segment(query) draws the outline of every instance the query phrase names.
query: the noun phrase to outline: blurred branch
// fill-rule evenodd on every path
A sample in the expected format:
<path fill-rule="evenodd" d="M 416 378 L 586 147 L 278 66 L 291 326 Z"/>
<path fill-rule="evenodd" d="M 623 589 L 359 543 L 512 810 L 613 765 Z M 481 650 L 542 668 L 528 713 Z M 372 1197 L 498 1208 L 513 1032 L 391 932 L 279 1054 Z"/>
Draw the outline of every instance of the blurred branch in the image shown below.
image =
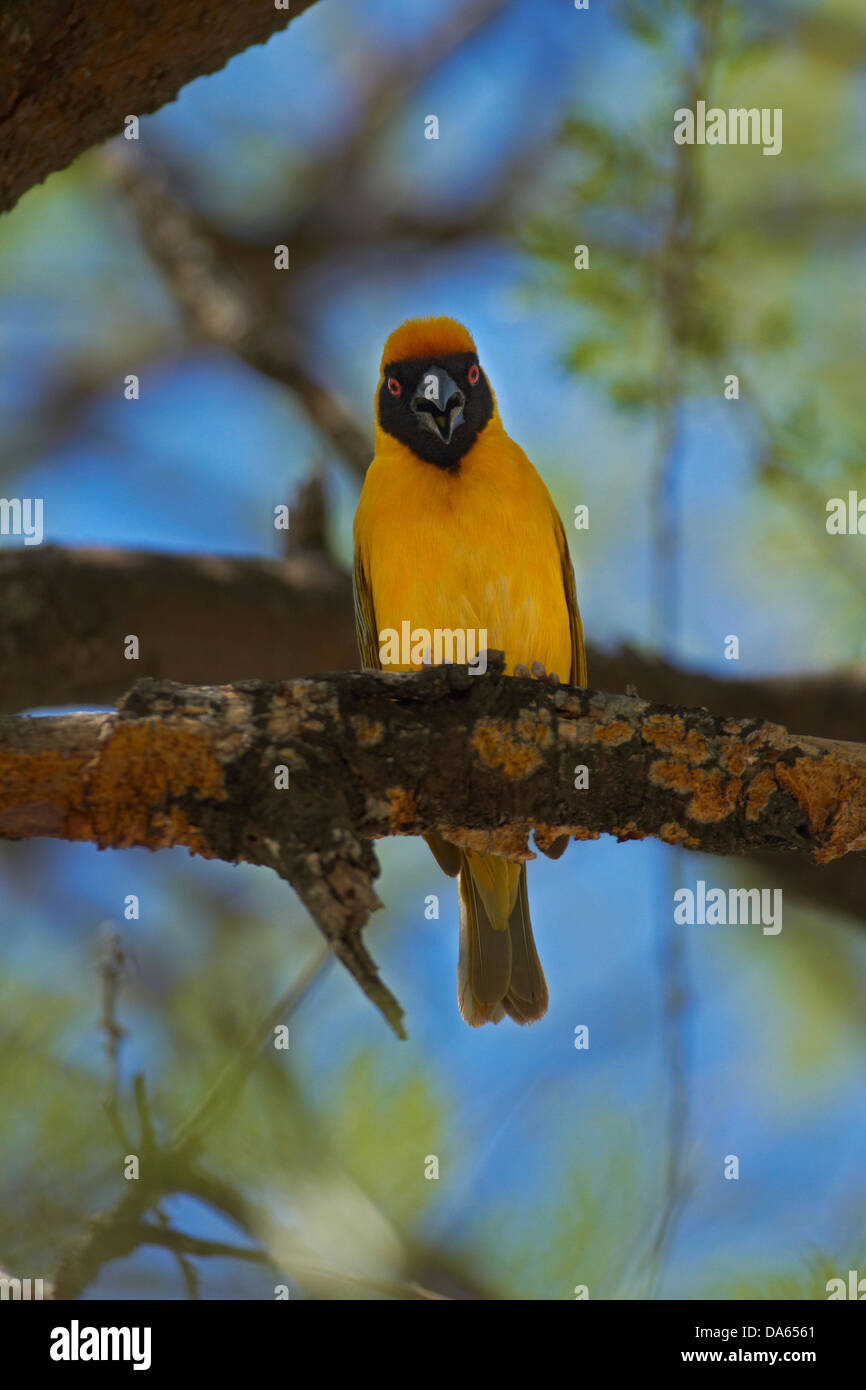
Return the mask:
<path fill-rule="evenodd" d="M 340 1132 L 329 1124 L 326 1114 L 288 1068 L 274 1061 L 275 1054 L 272 1049 L 269 1081 L 274 1105 L 280 1113 L 291 1115 L 293 1128 L 303 1136 L 310 1169 L 316 1171 L 323 1186 L 333 1182 L 344 1192 L 354 1192 L 359 1202 L 366 1205 L 371 1199 L 370 1194 L 347 1169 L 340 1154 L 341 1145 L 334 1142 Z M 470 1251 L 457 1251 L 447 1239 L 441 1244 L 426 1244 L 414 1238 L 405 1240 L 403 1272 L 410 1288 L 401 1297 L 415 1297 L 414 1290 L 423 1289 L 431 1296 L 464 1301 L 472 1300 L 489 1301 L 497 1297 L 469 1266 L 474 1263 Z M 195 1194 L 233 1220 L 232 1193 L 225 1201 L 219 1184 L 208 1177 L 206 1188 L 201 1185 L 201 1172 L 197 1170 Z M 248 1214 L 248 1226 L 260 1234 L 274 1228 L 273 1209 Z M 303 1283 L 293 1249 L 290 1253 L 290 1271 Z M 286 1191 L 291 1194 L 291 1182 L 286 1182 Z M 284 1248 L 284 1233 L 278 1243 Z"/>
<path fill-rule="evenodd" d="M 542 152 L 537 139 L 502 163 L 483 192 L 456 210 L 440 211 L 438 198 L 427 212 L 401 189 L 392 197 L 370 197 L 364 167 L 388 122 L 425 78 L 497 18 L 512 0 L 467 0 L 421 34 L 413 49 L 370 54 L 352 119 L 291 175 L 292 197 L 279 222 L 251 242 L 197 209 L 178 190 L 183 180 L 172 176 L 170 159 L 157 162 L 152 143 L 146 163 L 139 151 L 117 144 L 103 156 L 107 175 L 133 212 L 143 244 L 175 300 L 191 336 L 235 351 L 248 365 L 290 390 L 311 420 L 358 476 L 363 476 L 373 453 L 366 422 L 361 427 L 311 361 L 311 334 L 302 314 L 303 286 L 330 256 L 370 252 L 392 258 L 411 244 L 424 248 L 500 231 L 515 193 L 538 167 Z M 291 259 L 291 277 L 274 267 L 274 246 L 287 245 Z"/>
<path fill-rule="evenodd" d="M 291 1017 L 330 957 L 330 951 L 313 959 L 292 986 L 267 1013 L 257 1029 L 202 1102 L 161 1146 L 157 1141 L 142 1074 L 137 1074 L 133 1083 L 141 1133 L 136 1149 L 119 1126 L 125 1152 L 138 1152 L 142 1164 L 138 1182 L 127 1197 L 89 1223 L 88 1228 L 60 1260 L 52 1296 L 68 1299 L 78 1297 L 106 1263 L 132 1253 L 143 1244 L 159 1244 L 175 1254 L 190 1297 L 198 1297 L 198 1278 L 190 1256 L 215 1254 L 267 1262 L 267 1254 L 253 1247 L 230 1247 L 198 1242 L 173 1230 L 158 1199 L 184 1190 L 213 1205 L 215 1192 L 220 1198 L 219 1207 L 247 1234 L 252 1236 L 255 1211 L 228 1184 L 204 1174 L 191 1162 L 208 1131 L 237 1097 L 274 1027 Z M 143 1223 L 140 1218 L 151 1208 L 160 1222 L 159 1229 Z"/>
<path fill-rule="evenodd" d="M 291 1018 L 331 955 L 329 951 L 313 959 L 288 992 L 269 1010 L 244 1047 L 199 1106 L 175 1130 L 163 1146 L 157 1143 L 146 1103 L 142 1078 L 136 1077 L 136 1099 L 142 1118 L 141 1169 L 137 1185 L 123 1199 L 91 1220 L 81 1235 L 60 1258 L 55 1279 L 46 1289 L 46 1298 L 77 1299 L 110 1261 L 131 1255 L 143 1245 L 155 1245 L 171 1251 L 176 1257 L 190 1297 L 199 1297 L 198 1276 L 192 1259 L 202 1257 L 236 1258 L 270 1265 L 280 1277 L 283 1264 L 296 1281 L 310 1280 L 365 1289 L 399 1299 L 438 1299 L 450 1296 L 412 1279 L 401 1281 L 354 1275 L 324 1264 L 294 1233 L 280 1242 L 279 1261 L 266 1244 L 238 1245 L 195 1238 L 173 1229 L 161 1206 L 161 1198 L 184 1193 L 209 1206 L 236 1225 L 250 1241 L 258 1241 L 273 1224 L 269 1212 L 221 1178 L 198 1167 L 195 1156 L 210 1127 L 230 1108 L 277 1024 Z M 446 1270 L 432 1250 L 425 1259 L 425 1268 L 434 1279 L 445 1278 Z M 144 1219 L 149 1209 L 157 1216 L 158 1226 Z M 454 1273 L 448 1272 L 450 1283 L 463 1291 Z"/>
<path fill-rule="evenodd" d="M 372 441 L 333 392 L 311 376 L 303 346 L 282 318 L 272 281 L 270 295 L 256 295 L 250 283 L 241 280 L 214 240 L 207 235 L 192 208 L 171 195 L 153 167 L 117 148 L 103 154 L 105 167 L 134 214 L 144 247 L 162 274 L 192 337 L 233 351 L 256 370 L 291 390 L 312 420 L 359 476 L 363 476 L 372 455 Z M 271 247 L 268 254 L 272 274 L 277 276 Z"/>
<path fill-rule="evenodd" d="M 126 960 L 121 937 L 112 929 L 109 923 L 101 931 L 99 971 L 101 990 L 102 1011 L 100 1025 L 105 1037 L 105 1048 L 109 1070 L 109 1081 L 105 1107 L 109 1119 L 121 1144 L 128 1150 L 130 1142 L 123 1125 L 119 1107 L 120 1095 L 120 1058 L 121 1046 L 128 1032 L 118 1021 L 117 1012 L 121 983 L 126 973 Z"/>
<path fill-rule="evenodd" d="M 141 1175 L 118 1202 L 92 1219 L 81 1234 L 64 1252 L 59 1260 L 52 1286 L 51 1296 L 58 1301 L 77 1300 L 109 1262 L 129 1256 L 144 1244 L 156 1245 L 171 1250 L 180 1258 L 218 1255 L 267 1262 L 267 1255 L 255 1247 L 217 1244 L 181 1234 L 162 1224 L 155 1226 L 144 1219 L 146 1212 L 156 1204 L 159 1198 L 185 1189 L 182 1175 L 156 1160 L 142 1169 Z"/>
<path fill-rule="evenodd" d="M 129 1222 L 127 1227 L 115 1227 L 114 1232 L 127 1248 L 127 1252 L 145 1245 L 157 1246 L 182 1256 L 233 1258 L 261 1263 L 268 1263 L 268 1256 L 257 1248 L 197 1238 L 167 1227 L 157 1227 L 147 1222 Z"/>
<path fill-rule="evenodd" d="M 197 1108 L 174 1132 L 169 1147 L 172 1155 L 188 1156 L 196 1152 L 207 1133 L 233 1102 L 253 1068 L 258 1057 L 266 1043 L 272 1040 L 275 1028 L 293 1015 L 332 957 L 330 951 L 324 951 L 312 959 L 288 991 L 267 1013 L 246 1043 Z"/>
<path fill-rule="evenodd" d="M 100 848 L 184 846 L 204 857 L 269 866 L 293 886 L 339 959 L 401 1037 L 401 1011 L 360 939 L 362 928 L 379 902 L 372 888 L 379 871 L 370 843 L 378 837 L 439 831 L 453 843 L 517 860 L 528 858 L 530 829 L 542 850 L 562 834 L 588 840 L 607 832 L 622 840 L 650 837 L 719 855 L 783 849 L 807 854 L 822 864 L 866 847 L 866 746 L 789 734 L 779 725 L 651 704 L 645 700 L 504 677 L 498 658 L 483 679 L 456 665 L 403 676 L 371 671 L 268 685 L 257 680 L 217 689 L 141 680 L 111 714 L 0 720 L 0 838 L 47 837 L 95 842 Z M 588 767 L 592 796 L 574 797 L 574 763 Z"/>
<path fill-rule="evenodd" d="M 308 476 L 298 488 L 291 508 L 291 527 L 285 534 L 285 554 L 306 553 L 321 556 L 327 561 L 330 557 L 327 534 L 328 502 L 322 460 L 317 460 Z"/>
<path fill-rule="evenodd" d="M 315 519 L 316 498 L 300 498 L 291 508 L 290 553 L 285 559 L 197 555 L 95 548 L 23 547 L 0 554 L 0 713 L 79 703 L 113 704 L 130 685 L 131 664 L 123 655 L 123 639 L 129 632 L 139 636 L 140 654 L 135 674 L 214 686 L 250 677 L 270 681 L 327 670 L 351 670 L 357 663 L 350 574 L 318 548 L 322 522 Z M 866 670 L 730 679 L 682 669 L 652 654 L 627 646 L 611 649 L 589 645 L 589 668 L 596 687 L 621 692 L 634 685 L 646 700 L 674 705 L 714 708 L 738 718 L 751 715 L 826 738 L 859 741 L 866 738 Z"/>
<path fill-rule="evenodd" d="M 426 209 L 403 187 L 371 199 L 365 165 L 392 117 L 429 75 L 489 26 L 508 6 L 511 0 L 468 0 L 419 30 L 416 43 L 393 51 L 370 50 L 352 64 L 361 74 L 350 120 L 306 155 L 290 174 L 290 197 L 269 230 L 260 230 L 253 239 L 192 206 L 183 191 L 188 180 L 151 133 L 146 163 L 138 146 L 119 141 L 103 153 L 104 167 L 134 214 L 145 246 L 177 304 L 190 338 L 236 352 L 249 366 L 289 389 L 312 422 L 357 475 L 363 474 L 373 453 L 365 415 L 360 425 L 328 386 L 329 371 L 318 370 L 310 346 L 315 337 L 307 288 L 331 259 L 344 266 L 348 257 L 382 257 L 392 268 L 395 257 L 418 256 L 432 248 L 501 233 L 516 194 L 524 192 L 552 138 L 532 136 L 506 158 L 474 195 L 449 208 L 436 197 Z M 83 407 L 99 393 L 99 371 L 79 389 L 76 373 L 48 393 L 33 412 L 40 422 L 11 444 L 12 464 L 21 467 L 34 453 L 52 447 L 78 424 Z M 274 246 L 285 243 L 290 247 L 292 273 L 275 285 Z M 127 364 L 139 358 L 134 341 L 120 355 Z M 318 290 L 312 310 L 318 312 Z"/>
<path fill-rule="evenodd" d="M 484 195 L 459 211 L 438 218 L 399 208 L 389 211 L 377 204 L 372 222 L 364 218 L 360 200 L 349 199 L 342 184 L 338 211 L 315 204 L 298 223 L 274 231 L 271 239 L 259 236 L 253 245 L 220 227 L 170 190 L 166 176 L 151 158 L 146 164 L 140 155 L 115 147 L 103 155 L 105 171 L 134 214 L 143 246 L 165 281 L 192 338 L 231 350 L 256 371 L 288 389 L 313 423 L 357 476 L 363 477 L 372 455 L 372 436 L 328 384 L 310 368 L 310 334 L 287 311 L 274 258 L 274 246 L 284 244 L 290 248 L 293 302 L 303 298 L 297 287 L 329 254 L 350 244 L 354 256 L 366 247 L 391 260 L 399 246 L 414 243 L 423 247 L 492 234 L 501 228 L 515 191 L 537 167 L 542 152 L 535 146 L 517 153 L 494 178 Z"/>
<path fill-rule="evenodd" d="M 502 14 L 512 0 L 464 0 L 464 4 L 447 10 L 440 21 L 427 29 L 421 28 L 416 44 L 386 53 L 369 52 L 350 119 L 324 143 L 320 141 L 291 178 L 291 202 L 267 228 L 260 228 L 253 242 L 201 214 L 200 226 L 230 263 L 270 298 L 271 284 L 262 282 L 274 243 L 289 242 L 293 269 L 302 276 L 332 254 L 373 248 L 392 262 L 400 243 L 415 242 L 431 246 L 499 232 L 515 189 L 521 189 L 537 169 L 542 152 L 536 143 L 511 155 L 500 167 L 487 189 L 454 209 L 442 208 L 441 197 L 432 198 L 429 211 L 418 211 L 415 198 L 401 187 L 390 197 L 387 189 L 377 188 L 372 198 L 367 166 L 380 151 L 379 145 L 388 125 L 422 83 Z"/>
<path fill-rule="evenodd" d="M 421 40 L 411 49 L 372 56 L 372 64 L 365 74 L 364 85 L 351 120 L 324 150 L 319 148 L 298 181 L 307 201 L 307 210 L 295 228 L 301 237 L 314 245 L 323 207 L 337 205 L 345 209 L 347 189 L 364 167 L 387 123 L 427 77 L 506 9 L 512 0 L 465 0 L 462 5 L 445 13 L 443 19 L 430 30 L 422 32 Z"/>
<path fill-rule="evenodd" d="M 305 1277 L 314 1281 L 366 1290 L 402 1300 L 448 1300 L 451 1295 L 433 1289 L 416 1279 L 400 1281 L 350 1274 L 327 1265 L 298 1237 L 293 1235 L 281 1241 L 279 1266 L 286 1268 L 293 1280 L 302 1284 Z M 200 1170 L 192 1170 L 184 1183 L 185 1191 L 246 1230 L 264 1233 L 272 1224 L 268 1212 L 250 1203 L 222 1180 Z M 434 1278 L 443 1278 L 443 1270 L 434 1252 L 430 1259 L 427 1272 Z M 271 1264 L 277 1264 L 272 1255 Z"/>
<path fill-rule="evenodd" d="M 293 0 L 290 9 L 267 5 L 227 5 L 221 0 L 155 0 L 143 10 L 122 0 L 18 0 L 0 11 L 0 211 L 11 208 L 24 192 L 56 170 L 66 167 L 84 150 L 118 134 L 127 115 L 151 113 L 175 98 L 182 86 L 196 78 L 222 68 L 231 57 L 254 44 L 262 43 L 310 7 L 316 0 Z"/>
<path fill-rule="evenodd" d="M 301 501 L 299 546 L 295 547 L 296 510 L 291 507 L 290 553 L 280 560 L 46 546 L 0 553 L 0 709 L 6 711 L 74 703 L 112 704 L 130 684 L 131 672 L 176 678 L 195 684 L 220 684 L 249 677 L 273 679 L 304 674 L 312 670 L 347 669 L 357 662 L 350 575 L 309 544 L 310 515 Z M 139 638 L 140 658 L 134 665 L 124 658 L 124 638 L 131 633 Z"/>
<path fill-rule="evenodd" d="M 501 237 L 519 197 L 525 195 L 555 140 L 554 131 L 539 139 L 536 134 L 522 147 L 509 152 L 509 157 L 483 186 L 455 207 L 443 207 L 438 201 L 422 209 L 413 197 L 390 201 L 385 195 L 370 201 L 369 188 L 360 183 L 350 196 L 344 188 L 340 199 L 305 211 L 296 221 L 289 212 L 282 221 L 250 234 L 224 226 L 205 211 L 197 212 L 198 226 L 237 275 L 258 294 L 273 295 L 273 246 L 285 242 L 291 249 L 293 307 L 305 307 L 305 287 L 315 274 L 352 256 L 353 263 L 368 267 L 378 259 L 392 270 L 397 259 L 413 255 L 417 262 L 428 263 L 431 250 Z"/>
<path fill-rule="evenodd" d="M 28 411 L 25 422 L 16 428 L 10 418 L 3 440 L 2 471 L 7 476 L 44 462 L 45 456 L 62 447 L 78 433 L 86 434 L 90 448 L 94 448 L 102 422 L 95 422 L 94 413 L 105 398 L 115 396 L 125 375 L 131 371 L 141 374 L 148 367 L 157 366 L 162 370 L 171 370 L 175 345 L 172 334 L 165 328 L 149 330 L 130 325 L 130 334 L 83 359 L 79 353 L 74 360 L 65 360 L 46 372 L 40 383 L 38 400 L 34 409 Z"/>
<path fill-rule="evenodd" d="M 78 1299 L 108 1262 L 127 1257 L 146 1244 L 163 1248 L 182 1258 L 216 1257 L 237 1259 L 268 1265 L 282 1278 L 270 1253 L 260 1247 L 200 1239 L 142 1219 L 126 1208 L 131 1205 L 126 1199 L 93 1220 L 82 1238 L 64 1255 L 53 1284 L 46 1287 L 46 1296 L 62 1301 Z M 285 1243 L 281 1259 L 296 1280 L 307 1278 L 377 1293 L 402 1300 L 446 1300 L 448 1296 L 413 1281 L 387 1280 L 344 1272 L 324 1263 L 296 1237 Z M 144 1195 L 152 1197 L 154 1190 L 182 1191 L 210 1205 L 250 1234 L 257 1223 L 266 1224 L 266 1217 L 228 1185 L 196 1170 L 173 1178 L 165 1170 Z"/>

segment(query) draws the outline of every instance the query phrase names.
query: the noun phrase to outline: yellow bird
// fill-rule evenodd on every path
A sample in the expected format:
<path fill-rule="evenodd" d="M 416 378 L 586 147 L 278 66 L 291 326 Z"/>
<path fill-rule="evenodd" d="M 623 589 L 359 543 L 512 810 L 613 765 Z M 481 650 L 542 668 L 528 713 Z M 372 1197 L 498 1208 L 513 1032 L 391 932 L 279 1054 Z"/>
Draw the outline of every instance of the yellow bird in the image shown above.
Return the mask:
<path fill-rule="evenodd" d="M 355 614 L 361 659 L 364 666 L 400 671 L 420 668 L 417 651 L 387 651 L 381 634 L 423 631 L 432 634 L 461 630 L 485 648 L 505 651 L 506 670 L 556 681 L 558 672 L 572 684 L 586 685 L 585 651 L 572 566 L 562 524 L 545 485 L 525 454 L 505 431 L 470 332 L 450 317 L 429 317 L 404 322 L 385 342 L 376 399 L 375 455 L 365 479 L 354 523 Z M 525 865 L 453 846 L 438 834 L 424 836 L 443 871 L 459 878 L 460 918 L 458 1001 L 463 1019 L 472 1026 L 499 1021 L 506 1013 L 519 1024 L 537 1020 L 547 1011 L 548 991 L 531 932 Z M 556 858 L 568 844 L 565 836 L 547 851 Z"/>

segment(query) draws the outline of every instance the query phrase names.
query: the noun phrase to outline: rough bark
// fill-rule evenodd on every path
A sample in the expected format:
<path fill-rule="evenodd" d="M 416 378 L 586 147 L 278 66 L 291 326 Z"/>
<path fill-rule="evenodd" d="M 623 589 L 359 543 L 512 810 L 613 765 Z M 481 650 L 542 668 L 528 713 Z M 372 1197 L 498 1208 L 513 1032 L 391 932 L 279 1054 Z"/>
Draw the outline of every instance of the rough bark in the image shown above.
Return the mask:
<path fill-rule="evenodd" d="M 195 78 L 219 70 L 234 54 L 265 40 L 311 6 L 316 0 L 291 0 L 290 10 L 270 4 L 236 4 L 221 0 L 45 0 L 0 0 L 0 212 L 13 207 L 22 194 L 53 171 L 66 167 L 84 150 L 121 132 L 124 116 L 151 113 L 176 97 L 181 87 Z"/>
<path fill-rule="evenodd" d="M 679 668 L 657 657 L 629 647 L 607 650 L 591 647 L 589 669 L 593 684 L 603 689 L 625 690 L 629 684 L 635 686 L 642 697 L 655 701 L 691 707 L 708 707 L 741 718 L 751 715 L 820 737 L 866 743 L 866 669 L 764 677 L 722 676 Z"/>
<path fill-rule="evenodd" d="M 485 678 L 471 676 L 465 667 L 441 667 L 410 677 L 364 671 L 272 684 L 254 680 L 219 689 L 144 680 L 110 714 L 0 720 L 0 837 L 46 836 L 93 841 L 102 848 L 187 846 L 193 854 L 270 866 L 293 885 L 337 954 L 398 1032 L 401 1013 L 361 943 L 361 929 L 378 901 L 372 887 L 378 869 L 370 842 L 385 835 L 417 835 L 437 828 L 453 842 L 519 859 L 530 857 L 529 832 L 542 850 L 563 833 L 585 841 L 607 832 L 622 840 L 652 837 L 720 855 L 771 849 L 797 851 L 822 864 L 866 847 L 866 746 L 789 734 L 782 726 L 751 718 L 739 720 L 651 703 L 645 699 L 508 678 L 495 669 Z M 576 765 L 589 768 L 588 789 L 574 790 Z M 289 769 L 289 789 L 276 790 L 275 768 Z"/>

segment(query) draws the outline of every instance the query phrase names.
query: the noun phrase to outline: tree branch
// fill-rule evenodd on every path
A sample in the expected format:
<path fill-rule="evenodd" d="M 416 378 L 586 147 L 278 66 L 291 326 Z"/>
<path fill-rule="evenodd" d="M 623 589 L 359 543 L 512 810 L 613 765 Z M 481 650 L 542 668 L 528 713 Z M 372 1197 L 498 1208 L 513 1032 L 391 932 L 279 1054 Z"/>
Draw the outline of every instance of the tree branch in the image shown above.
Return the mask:
<path fill-rule="evenodd" d="M 218 686 L 253 676 L 268 681 L 292 678 L 317 670 L 347 670 L 357 664 L 350 576 L 329 557 L 293 502 L 290 554 L 285 560 L 43 546 L 0 553 L 0 713 L 67 704 L 114 704 L 129 686 L 131 674 Z M 775 677 L 726 679 L 712 674 L 684 671 L 648 653 L 623 646 L 612 651 L 590 644 L 589 671 L 595 687 L 615 691 L 635 686 L 643 698 L 669 705 L 712 708 L 738 718 L 751 716 L 827 738 L 865 742 L 866 672 L 859 670 Z M 817 903 L 862 919 L 866 914 L 866 865 L 858 855 L 835 861 L 818 872 L 806 858 L 756 856 L 763 866 L 783 876 L 785 886 Z M 133 664 L 123 658 L 123 637 L 130 632 L 140 637 L 140 660 Z"/>
<path fill-rule="evenodd" d="M 138 674 L 176 679 L 195 684 L 220 684 L 249 677 L 280 679 L 319 669 L 347 669 L 357 663 L 350 576 L 319 550 L 303 546 L 282 559 L 194 556 L 104 548 L 64 548 L 49 545 L 0 553 L 0 712 L 70 704 L 113 704 Z M 139 637 L 140 660 L 136 663 L 124 659 L 124 638 L 130 633 Z"/>
<path fill-rule="evenodd" d="M 154 163 L 117 148 L 104 152 L 103 164 L 133 212 L 143 245 L 165 280 L 180 311 L 188 332 L 195 338 L 233 351 L 252 368 L 292 391 L 312 421 L 359 476 L 363 477 L 372 456 L 372 439 L 357 423 L 336 394 L 314 378 L 308 368 L 302 341 L 280 311 L 271 247 L 266 257 L 272 273 L 268 294 L 255 295 L 250 282 L 244 282 L 223 256 L 216 241 L 209 238 L 193 207 L 170 194 Z"/>
<path fill-rule="evenodd" d="M 529 831 L 542 849 L 563 833 L 584 840 L 609 832 L 621 840 L 651 837 L 720 855 L 783 849 L 806 853 L 820 865 L 866 847 L 866 747 L 793 734 L 776 724 L 656 705 L 642 699 L 504 677 L 498 664 L 484 679 L 461 667 L 438 667 L 409 677 L 366 671 L 269 685 L 256 680 L 217 689 L 146 680 L 138 683 L 112 714 L 0 720 L 0 838 L 44 836 L 93 841 L 102 848 L 185 846 L 206 857 L 268 866 L 293 885 L 336 954 L 400 1035 L 402 1013 L 361 942 L 361 930 L 378 901 L 372 887 L 379 870 L 369 842 L 379 837 L 440 831 L 452 842 L 519 860 L 531 857 Z M 588 767 L 589 790 L 574 791 L 574 766 Z M 280 789 L 280 767 L 289 770 L 289 788 Z"/>
<path fill-rule="evenodd" d="M 172 100 L 187 82 L 222 68 L 231 57 L 254 44 L 261 43 L 309 8 L 316 0 L 292 0 L 290 11 L 271 4 L 232 5 L 220 0 L 154 0 L 143 9 L 124 0 L 18 0 L 0 5 L 0 209 L 11 209 L 24 192 L 56 170 L 66 167 L 84 150 L 120 133 L 125 116 L 151 113 Z"/>

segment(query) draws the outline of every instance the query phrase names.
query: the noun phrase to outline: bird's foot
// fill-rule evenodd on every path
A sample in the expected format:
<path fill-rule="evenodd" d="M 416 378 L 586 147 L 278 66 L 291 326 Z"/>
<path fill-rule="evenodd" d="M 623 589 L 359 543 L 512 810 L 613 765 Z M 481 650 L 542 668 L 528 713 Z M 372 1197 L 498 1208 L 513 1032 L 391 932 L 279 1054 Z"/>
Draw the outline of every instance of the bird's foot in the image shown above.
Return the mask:
<path fill-rule="evenodd" d="M 531 677 L 555 687 L 559 686 L 560 680 L 555 672 L 547 673 L 542 663 L 537 661 L 532 663 L 531 669 L 524 664 L 517 664 L 514 669 L 515 677 L 527 678 Z"/>

